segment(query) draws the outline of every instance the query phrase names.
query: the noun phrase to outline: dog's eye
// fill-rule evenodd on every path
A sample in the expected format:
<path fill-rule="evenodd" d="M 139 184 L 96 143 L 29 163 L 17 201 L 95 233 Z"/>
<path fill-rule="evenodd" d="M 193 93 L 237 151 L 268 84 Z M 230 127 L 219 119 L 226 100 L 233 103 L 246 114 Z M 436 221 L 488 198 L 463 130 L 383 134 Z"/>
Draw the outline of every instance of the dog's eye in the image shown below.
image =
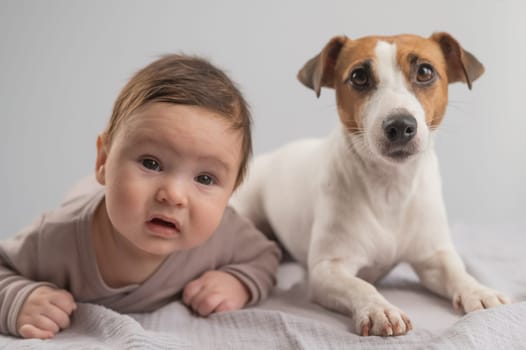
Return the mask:
<path fill-rule="evenodd" d="M 429 64 L 425 63 L 419 66 L 417 70 L 416 78 L 417 82 L 422 83 L 427 83 L 432 81 L 435 77 L 435 71 L 433 67 Z"/>
<path fill-rule="evenodd" d="M 350 74 L 349 78 L 349 82 L 356 88 L 360 89 L 364 89 L 368 87 L 370 83 L 370 80 L 369 75 L 366 69 L 364 68 L 358 68 L 353 70 Z"/>

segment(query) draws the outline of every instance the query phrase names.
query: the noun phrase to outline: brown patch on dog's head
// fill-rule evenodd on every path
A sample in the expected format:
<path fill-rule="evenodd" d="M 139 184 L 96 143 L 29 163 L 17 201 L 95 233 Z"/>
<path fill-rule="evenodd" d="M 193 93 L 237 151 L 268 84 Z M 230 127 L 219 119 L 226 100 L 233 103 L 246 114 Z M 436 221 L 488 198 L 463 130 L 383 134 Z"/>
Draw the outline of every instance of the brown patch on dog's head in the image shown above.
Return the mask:
<path fill-rule="evenodd" d="M 413 91 L 425 111 L 427 124 L 432 128 L 436 128 L 442 120 L 445 112 L 448 98 L 448 84 L 459 81 L 464 82 L 471 88 L 472 82 L 482 75 L 484 71 L 482 64 L 470 53 L 462 48 L 456 40 L 447 33 L 435 33 L 429 38 L 424 38 L 414 35 L 383 36 L 373 36 L 352 40 L 344 36 L 333 37 L 325 46 L 321 52 L 306 63 L 298 74 L 298 79 L 305 85 L 314 90 L 319 98 L 322 87 L 334 88 L 341 122 L 350 133 L 359 133 L 363 127 L 363 109 L 367 100 L 379 83 L 376 72 L 376 62 L 375 49 L 379 40 L 396 44 L 398 64 L 406 79 L 408 88 Z M 368 83 L 362 88 L 352 84 L 353 76 L 365 71 L 368 75 Z M 420 69 L 427 71 L 430 66 L 436 76 L 432 81 L 422 83 L 418 79 Z"/>
<path fill-rule="evenodd" d="M 353 133 L 359 133 L 363 131 L 363 110 L 366 105 L 366 101 L 371 96 L 370 92 L 373 91 L 378 83 L 378 78 L 374 70 L 375 60 L 375 48 L 378 41 L 378 37 L 365 37 L 355 40 L 348 40 L 346 44 L 342 49 L 336 67 L 336 75 L 337 79 L 334 83 L 334 87 L 336 91 L 336 98 L 340 119 L 347 131 Z M 353 87 L 351 81 L 353 77 L 358 72 L 363 72 L 367 73 L 367 86 L 363 88 L 357 88 Z"/>
<path fill-rule="evenodd" d="M 446 33 L 435 33 L 428 39 L 413 35 L 401 35 L 393 38 L 397 48 L 397 59 L 404 74 L 410 83 L 409 85 L 424 109 L 426 114 L 426 121 L 432 129 L 436 128 L 441 122 L 445 113 L 448 100 L 448 84 L 460 81 L 466 83 L 470 89 L 473 81 L 480 77 L 484 71 L 482 64 L 470 53 L 462 48 L 458 42 L 450 35 Z M 435 80 L 428 84 L 419 83 L 417 77 L 422 66 L 430 65 L 437 75 Z"/>
<path fill-rule="evenodd" d="M 298 73 L 298 79 L 306 86 L 314 90 L 319 98 L 321 87 L 335 88 L 338 108 L 340 118 L 343 124 L 349 132 L 360 132 L 362 125 L 360 118 L 362 114 L 362 109 L 365 104 L 360 101 L 367 98 L 367 94 L 348 88 L 348 75 L 350 72 L 350 67 L 354 65 L 366 64 L 374 58 L 374 49 L 376 42 L 375 38 L 369 37 L 356 40 L 352 40 L 343 36 L 335 36 L 328 42 L 320 53 L 308 61 Z"/>
<path fill-rule="evenodd" d="M 409 35 L 403 35 L 396 37 L 395 42 L 397 46 L 397 61 L 399 62 L 400 68 L 408 83 L 408 87 L 419 101 L 425 112 L 426 122 L 432 129 L 437 127 L 440 123 L 444 115 L 446 109 L 448 98 L 447 63 L 440 48 L 434 41 L 417 36 Z M 427 71 L 432 78 L 427 82 L 420 81 L 422 74 L 424 78 Z"/>

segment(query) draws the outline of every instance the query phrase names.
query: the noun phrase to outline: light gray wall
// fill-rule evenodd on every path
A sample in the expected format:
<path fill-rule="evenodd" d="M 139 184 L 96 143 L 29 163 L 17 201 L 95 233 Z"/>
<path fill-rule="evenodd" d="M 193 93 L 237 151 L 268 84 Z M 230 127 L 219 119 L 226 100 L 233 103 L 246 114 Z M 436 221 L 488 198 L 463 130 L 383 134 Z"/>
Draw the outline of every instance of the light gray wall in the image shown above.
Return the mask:
<path fill-rule="evenodd" d="M 203 55 L 230 73 L 243 89 L 252 107 L 255 124 L 254 133 L 256 154 L 273 149 L 291 140 L 308 136 L 324 136 L 335 126 L 337 120 L 333 90 L 323 90 L 320 99 L 296 81 L 296 73 L 303 63 L 319 51 L 331 36 L 345 34 L 351 38 L 372 34 L 413 33 L 428 36 L 434 31 L 449 31 L 485 64 L 487 72 L 470 91 L 462 84 L 450 86 L 450 104 L 445 121 L 437 135 L 437 146 L 441 164 L 446 202 L 452 223 L 461 222 L 482 225 L 520 224 L 526 226 L 526 137 L 526 117 L 524 111 L 526 72 L 526 27 L 524 20 L 526 5 L 521 1 L 308 1 L 55 1 L 0 0 L 0 114 L 1 120 L 0 237 L 10 236 L 43 211 L 56 206 L 66 191 L 76 180 L 93 171 L 96 135 L 103 129 L 119 90 L 134 72 L 163 53 L 180 52 Z"/>

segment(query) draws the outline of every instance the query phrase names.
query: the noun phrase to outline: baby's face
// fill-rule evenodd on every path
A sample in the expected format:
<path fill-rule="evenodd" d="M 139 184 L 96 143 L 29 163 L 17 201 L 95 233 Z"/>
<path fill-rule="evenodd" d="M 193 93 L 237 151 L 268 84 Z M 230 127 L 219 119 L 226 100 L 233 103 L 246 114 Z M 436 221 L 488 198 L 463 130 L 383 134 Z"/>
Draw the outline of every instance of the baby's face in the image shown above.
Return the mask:
<path fill-rule="evenodd" d="M 108 152 L 102 173 L 98 172 L 98 179 L 106 185 L 106 205 L 109 218 L 115 230 L 129 240 L 136 248 L 151 254 L 165 256 L 177 250 L 193 248 L 206 241 L 218 226 L 230 196 L 233 191 L 240 166 L 242 138 L 241 132 L 232 130 L 227 119 L 201 107 L 180 105 L 159 102 L 146 105 L 131 116 L 116 134 Z"/>

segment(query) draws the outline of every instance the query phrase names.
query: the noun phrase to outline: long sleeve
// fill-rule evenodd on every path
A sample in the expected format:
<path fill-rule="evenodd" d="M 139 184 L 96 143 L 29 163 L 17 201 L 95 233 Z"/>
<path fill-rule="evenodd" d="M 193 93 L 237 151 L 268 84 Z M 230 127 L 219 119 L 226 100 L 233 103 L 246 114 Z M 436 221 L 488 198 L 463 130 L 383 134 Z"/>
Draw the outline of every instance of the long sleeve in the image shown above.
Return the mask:
<path fill-rule="evenodd" d="M 221 270 L 230 273 L 239 279 L 247 286 L 251 293 L 251 297 L 248 304 L 251 305 L 256 304 L 265 299 L 274 285 L 276 281 L 275 275 L 281 258 L 281 252 L 276 243 L 265 237 L 264 234 L 257 230 L 252 223 L 238 215 L 233 209 L 227 208 L 220 230 L 225 231 L 225 239 L 221 243 L 224 250 L 229 250 L 231 255 L 229 263 L 219 268 Z"/>
<path fill-rule="evenodd" d="M 0 332 L 4 334 L 10 334 L 18 336 L 16 327 L 16 323 L 20 310 L 29 294 L 36 288 L 42 286 L 53 286 L 51 283 L 35 281 L 38 274 L 38 234 L 42 217 L 30 226 L 12 238 L 1 242 L 0 245 Z"/>
<path fill-rule="evenodd" d="M 120 312 L 145 312 L 152 311 L 178 297 L 186 284 L 206 271 L 219 269 L 234 275 L 246 285 L 251 295 L 249 303 L 254 304 L 266 298 L 275 281 L 275 275 L 281 256 L 279 248 L 255 228 L 248 220 L 241 217 L 228 207 L 218 228 L 209 241 L 192 249 L 172 253 L 155 272 L 141 284 L 114 288 L 107 286 L 100 276 L 91 239 L 91 224 L 94 212 L 104 195 L 103 189 L 96 188 L 84 195 L 74 197 L 61 207 L 45 214 L 37 221 L 14 237 L 0 242 L 0 333 L 17 335 L 16 322 L 19 313 L 27 297 L 35 288 L 45 285 L 70 291 L 76 301 L 96 303 Z"/>

